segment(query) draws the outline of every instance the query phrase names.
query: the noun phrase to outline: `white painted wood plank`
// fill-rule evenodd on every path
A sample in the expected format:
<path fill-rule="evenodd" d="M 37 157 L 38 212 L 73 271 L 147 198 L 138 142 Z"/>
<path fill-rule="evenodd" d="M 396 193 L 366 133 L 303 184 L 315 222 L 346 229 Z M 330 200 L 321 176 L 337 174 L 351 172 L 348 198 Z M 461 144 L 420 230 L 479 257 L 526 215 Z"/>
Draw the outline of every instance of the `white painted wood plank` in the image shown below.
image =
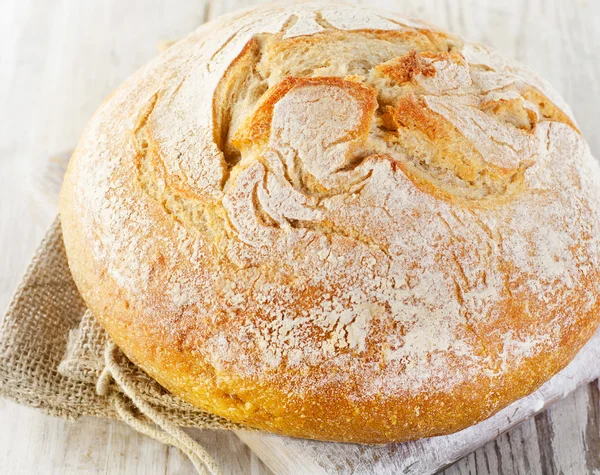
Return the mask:
<path fill-rule="evenodd" d="M 176 449 L 164 445 L 134 431 L 124 424 L 112 421 L 86 418 L 76 421 L 67 421 L 44 415 L 33 409 L 21 407 L 11 402 L 2 401 L 1 408 L 4 424 L 12 421 L 11 427 L 0 429 L 0 457 L 2 472 L 15 474 L 38 473 L 53 475 L 90 473 L 156 475 L 180 473 L 184 474 L 193 473 L 193 467 L 186 456 Z M 245 475 L 266 475 L 271 473 L 249 449 L 231 433 L 223 431 L 192 431 L 193 436 L 202 443 L 215 458 L 226 474 Z"/>
<path fill-rule="evenodd" d="M 245 8 L 263 3 L 268 3 L 264 0 L 210 0 L 210 7 L 208 13 L 209 19 L 213 19 L 227 13 L 237 10 Z"/>
<path fill-rule="evenodd" d="M 600 403 L 598 381 L 592 384 L 584 386 L 548 410 L 529 420 L 481 448 L 442 473 L 446 475 L 460 475 L 468 473 L 486 474 L 515 474 L 519 475 L 542 474 L 600 474 L 600 432 L 599 421 Z"/>
<path fill-rule="evenodd" d="M 552 434 L 550 439 L 556 473 L 591 473 L 600 471 L 600 447 L 598 443 L 599 436 L 598 431 L 598 420 L 594 417 L 593 403 L 596 418 L 598 409 L 598 400 L 593 401 L 593 385 L 580 388 L 568 397 L 570 404 L 558 405 L 551 408 L 548 412 Z M 595 450 L 588 450 L 588 443 L 595 445 Z"/>
<path fill-rule="evenodd" d="M 85 122 L 102 98 L 128 75 L 153 56 L 157 39 L 179 37 L 200 23 L 206 14 L 213 16 L 243 4 L 248 6 L 256 1 L 213 1 L 209 9 L 203 1 L 68 1 L 3 0 L 0 4 L 0 41 L 3 46 L 0 71 L 0 155 L 0 290 L 0 305 L 5 307 L 16 282 L 50 220 L 46 213 L 39 212 L 25 187 L 31 172 L 50 155 L 73 146 Z M 593 132 L 597 123 L 599 66 L 594 57 L 599 46 L 600 1 L 582 0 L 571 2 L 535 0 L 507 1 L 402 0 L 394 2 L 364 2 L 422 17 L 473 39 L 491 44 L 507 55 L 517 57 L 548 79 L 567 97 L 596 155 L 600 154 L 600 138 Z M 0 405 L 0 466 L 15 468 L 12 473 L 112 473 L 124 468 L 133 473 L 189 473 L 190 465 L 176 450 L 169 450 L 119 424 L 95 420 L 67 423 L 3 401 Z M 554 468 L 581 468 L 581 457 L 589 453 L 598 429 L 598 391 L 595 398 L 589 393 L 586 410 L 581 397 L 561 402 L 563 414 L 552 412 L 525 423 L 519 436 L 505 435 L 461 461 L 453 473 L 526 473 L 528 459 L 533 474 L 545 467 L 537 428 L 549 426 L 554 434 L 549 452 Z M 587 451 L 580 450 L 573 461 L 571 439 L 583 438 Z M 261 473 L 265 470 L 250 456 L 250 472 Z M 232 458 L 223 452 L 224 462 Z"/>
<path fill-rule="evenodd" d="M 443 475 L 461 475 L 470 473 L 490 475 L 509 474 L 544 475 L 542 467 L 534 418 L 532 418 L 475 451 L 444 471 Z"/>

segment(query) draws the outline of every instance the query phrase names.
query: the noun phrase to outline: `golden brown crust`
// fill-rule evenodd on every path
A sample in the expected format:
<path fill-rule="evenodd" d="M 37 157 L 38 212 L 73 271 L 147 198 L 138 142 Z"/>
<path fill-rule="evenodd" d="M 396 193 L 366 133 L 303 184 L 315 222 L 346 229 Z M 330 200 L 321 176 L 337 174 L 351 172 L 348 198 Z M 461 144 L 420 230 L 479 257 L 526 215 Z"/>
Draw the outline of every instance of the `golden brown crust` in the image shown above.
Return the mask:
<path fill-rule="evenodd" d="M 73 156 L 60 197 L 65 245 L 74 279 L 86 303 L 124 352 L 167 389 L 196 405 L 237 422 L 283 434 L 327 440 L 381 443 L 451 433 L 481 420 L 532 391 L 566 365 L 595 330 L 600 319 L 600 211 L 600 172 L 561 98 L 531 74 L 486 50 L 425 26 L 356 7 L 304 4 L 297 7 L 268 6 L 205 26 L 172 47 L 121 86 L 96 112 Z"/>
<path fill-rule="evenodd" d="M 300 78 L 290 76 L 286 78 L 276 86 L 265 93 L 252 116 L 248 118 L 232 141 L 233 145 L 240 149 L 248 148 L 255 146 L 265 145 L 271 133 L 271 121 L 275 104 L 294 88 L 307 88 L 313 86 L 328 86 L 341 89 L 346 92 L 360 103 L 360 117 L 358 126 L 350 131 L 348 139 L 351 141 L 360 137 L 365 137 L 369 130 L 373 113 L 377 106 L 375 90 L 356 82 L 337 77 Z"/>

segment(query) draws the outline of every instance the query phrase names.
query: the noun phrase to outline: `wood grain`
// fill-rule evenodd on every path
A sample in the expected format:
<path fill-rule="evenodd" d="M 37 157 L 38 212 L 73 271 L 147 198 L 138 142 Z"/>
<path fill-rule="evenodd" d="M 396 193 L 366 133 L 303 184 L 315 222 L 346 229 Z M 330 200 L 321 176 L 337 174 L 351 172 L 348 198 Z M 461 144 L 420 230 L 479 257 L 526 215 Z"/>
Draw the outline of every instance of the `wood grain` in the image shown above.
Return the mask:
<path fill-rule="evenodd" d="M 155 54 L 155 45 L 159 39 L 180 37 L 208 18 L 257 2 L 245 0 L 142 0 L 3 0 L 0 4 L 0 161 L 0 307 L 5 308 L 22 272 L 51 219 L 53 204 L 40 199 L 32 191 L 33 176 L 45 166 L 49 156 L 73 148 L 87 120 L 105 95 Z M 600 3 L 595 0 L 507 0 L 500 2 L 493 0 L 365 0 L 361 2 L 424 18 L 473 40 L 488 43 L 506 55 L 517 58 L 551 81 L 570 103 L 595 155 L 600 156 L 600 136 L 596 134 L 600 104 L 600 66 L 595 56 L 600 49 Z M 0 401 L 0 467 L 8 473 L 145 473 L 191 473 L 191 464 L 178 452 L 139 435 L 120 423 L 90 419 L 74 422 L 55 419 L 5 401 Z M 473 474 L 600 474 L 600 393 L 598 383 L 581 388 L 553 407 L 469 455 L 445 471 L 444 475 Z M 269 470 L 232 434 L 196 433 L 222 463 L 226 473 L 268 474 Z"/>

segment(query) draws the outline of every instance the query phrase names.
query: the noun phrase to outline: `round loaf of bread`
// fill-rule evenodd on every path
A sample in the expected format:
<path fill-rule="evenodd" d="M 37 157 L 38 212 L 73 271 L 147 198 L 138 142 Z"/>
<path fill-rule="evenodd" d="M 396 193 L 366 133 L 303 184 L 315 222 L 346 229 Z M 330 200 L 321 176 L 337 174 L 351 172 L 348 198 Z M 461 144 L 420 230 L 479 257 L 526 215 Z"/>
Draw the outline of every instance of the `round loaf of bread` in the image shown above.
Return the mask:
<path fill-rule="evenodd" d="M 61 196 L 61 217 L 70 270 L 86 303 L 126 355 L 171 392 L 197 406 L 235 422 L 281 434 L 325 440 L 383 443 L 451 433 L 482 420 L 537 388 L 567 364 L 597 328 L 600 318 L 600 172 L 566 104 L 545 82 L 480 45 L 472 44 L 419 22 L 348 5 L 305 3 L 254 8 L 205 25 L 167 50 L 119 87 L 93 116 L 71 160 Z"/>

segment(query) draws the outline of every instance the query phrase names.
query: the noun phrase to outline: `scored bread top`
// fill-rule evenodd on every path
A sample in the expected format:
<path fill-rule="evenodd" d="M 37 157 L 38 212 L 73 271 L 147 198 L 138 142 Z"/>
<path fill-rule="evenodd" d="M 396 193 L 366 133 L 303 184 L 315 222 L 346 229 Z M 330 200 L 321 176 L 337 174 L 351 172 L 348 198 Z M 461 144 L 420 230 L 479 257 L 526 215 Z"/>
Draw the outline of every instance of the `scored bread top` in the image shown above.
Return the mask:
<path fill-rule="evenodd" d="M 84 300 L 125 353 L 165 387 L 194 404 L 235 421 L 284 434 L 330 440 L 384 442 L 449 433 L 481 420 L 536 388 L 568 363 L 600 321 L 600 172 L 565 103 L 545 82 L 482 46 L 468 43 L 419 22 L 340 3 L 261 6 L 205 25 L 161 54 L 109 97 L 91 120 L 71 161 L 61 196 L 61 215 L 69 263 Z"/>

